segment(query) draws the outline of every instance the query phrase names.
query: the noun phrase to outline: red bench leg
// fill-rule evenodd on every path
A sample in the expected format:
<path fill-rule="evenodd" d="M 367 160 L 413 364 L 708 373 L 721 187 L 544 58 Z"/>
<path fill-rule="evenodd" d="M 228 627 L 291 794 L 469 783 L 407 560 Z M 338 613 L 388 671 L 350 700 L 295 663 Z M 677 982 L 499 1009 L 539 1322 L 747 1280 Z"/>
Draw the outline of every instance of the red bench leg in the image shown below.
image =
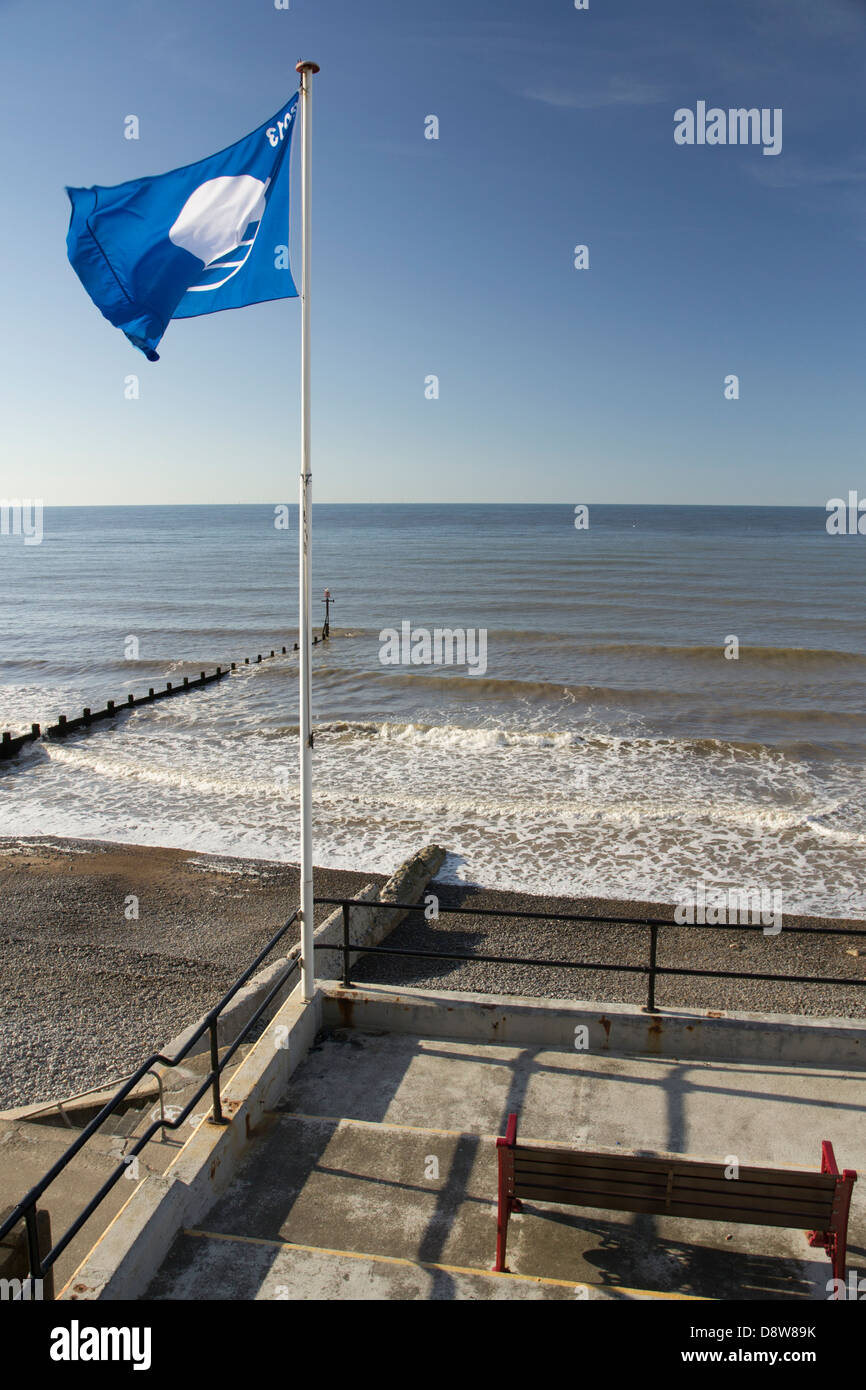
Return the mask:
<path fill-rule="evenodd" d="M 511 1211 L 521 1209 L 514 1198 L 514 1170 L 513 1149 L 516 1141 L 517 1113 L 510 1113 L 505 1137 L 497 1137 L 498 1179 L 497 1234 L 496 1261 L 493 1268 L 497 1272 L 506 1272 L 507 1268 L 505 1263 L 506 1253 L 508 1220 Z"/>
<path fill-rule="evenodd" d="M 828 1141 L 822 1141 L 822 1153 L 821 1172 L 830 1174 L 836 1178 L 836 1187 L 834 1195 L 830 1228 L 825 1231 L 810 1231 L 807 1237 L 810 1245 L 823 1247 L 831 1261 L 833 1279 L 844 1284 L 846 1276 L 847 1228 L 853 1185 L 857 1178 L 857 1171 L 845 1169 L 840 1175 L 832 1144 Z M 839 1298 L 838 1285 L 835 1297 Z"/>

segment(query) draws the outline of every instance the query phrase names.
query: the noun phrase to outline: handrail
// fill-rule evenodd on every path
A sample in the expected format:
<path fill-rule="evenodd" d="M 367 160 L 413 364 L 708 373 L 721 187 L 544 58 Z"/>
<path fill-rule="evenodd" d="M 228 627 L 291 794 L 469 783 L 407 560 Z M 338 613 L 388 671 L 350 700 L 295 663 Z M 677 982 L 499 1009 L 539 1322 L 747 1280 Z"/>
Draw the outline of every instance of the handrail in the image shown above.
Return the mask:
<path fill-rule="evenodd" d="M 319 898 L 318 902 L 341 907 L 343 916 L 343 987 L 351 988 L 350 953 L 395 955 L 399 956 L 538 966 L 549 968 L 607 971 L 646 975 L 648 980 L 645 1012 L 656 1014 L 655 989 L 657 976 L 670 976 L 752 980 L 769 982 L 841 985 L 866 988 L 866 980 L 823 976 L 693 969 L 657 965 L 658 932 L 660 928 L 681 930 L 764 931 L 760 923 L 708 923 L 682 924 L 661 917 L 624 918 L 615 914 L 599 915 L 439 906 L 436 915 L 490 916 L 502 918 L 520 918 L 566 922 L 582 925 L 601 922 L 621 926 L 649 928 L 650 934 L 650 956 L 648 964 L 629 965 L 606 962 L 581 962 L 449 951 L 375 946 L 350 942 L 350 911 L 353 906 L 371 907 L 362 899 Z M 783 929 L 789 934 L 833 935 L 856 938 L 866 937 L 866 929 L 791 926 Z M 374 906 L 410 911 L 425 911 L 425 904 L 378 902 Z M 324 943 L 314 945 L 314 950 L 336 949 Z"/>
<path fill-rule="evenodd" d="M 647 926 L 654 925 L 680 929 L 686 926 L 691 930 L 697 929 L 734 930 L 738 928 L 749 930 L 763 930 L 759 924 L 720 924 L 708 923 L 681 924 L 666 918 L 643 917 L 627 918 L 615 913 L 602 915 L 557 913 L 506 909 L 444 906 L 440 904 L 437 909 L 438 914 L 530 918 L 548 921 L 571 921 L 583 923 L 607 923 L 619 926 Z M 417 911 L 426 909 L 424 903 L 368 902 L 362 899 L 347 899 L 316 896 L 317 903 L 338 906 L 346 902 L 351 906 L 382 907 Z M 832 934 L 858 936 L 866 936 L 866 925 L 863 930 L 843 928 L 811 927 L 784 927 L 785 933 Z"/>
<path fill-rule="evenodd" d="M 217 1023 L 221 1012 L 296 921 L 299 914 L 295 911 L 220 1000 L 202 1019 L 199 1025 L 173 1058 L 158 1052 L 151 1055 L 133 1072 L 63 1154 L 21 1200 L 0 1226 L 0 1241 L 22 1220 L 26 1222 L 31 1279 L 42 1279 L 130 1165 L 130 1160 L 139 1154 L 159 1129 L 177 1130 L 208 1088 L 212 1087 L 212 1124 L 228 1124 L 221 1113 L 220 1076 L 250 1030 L 300 965 L 300 954 L 293 956 L 220 1060 Z M 211 1069 L 193 1096 L 173 1120 L 162 1117 L 153 1121 L 60 1238 L 45 1254 L 40 1254 L 37 1230 L 37 1204 L 47 1189 L 126 1098 L 141 1079 L 158 1063 L 166 1067 L 178 1066 L 206 1031 L 210 1034 Z"/>

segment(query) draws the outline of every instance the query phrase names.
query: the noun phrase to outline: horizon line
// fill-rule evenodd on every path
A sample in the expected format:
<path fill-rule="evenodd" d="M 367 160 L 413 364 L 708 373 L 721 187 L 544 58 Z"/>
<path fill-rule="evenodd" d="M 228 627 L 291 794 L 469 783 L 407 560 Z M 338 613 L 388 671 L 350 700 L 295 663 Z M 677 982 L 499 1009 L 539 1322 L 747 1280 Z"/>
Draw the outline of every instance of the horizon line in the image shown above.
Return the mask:
<path fill-rule="evenodd" d="M 712 509 L 827 510 L 827 501 L 810 503 L 692 502 L 615 502 L 592 501 L 577 504 L 570 500 L 545 501 L 444 501 L 440 499 L 419 501 L 314 501 L 312 506 L 393 507 L 400 506 L 441 507 L 574 507 L 580 505 L 600 507 L 623 507 Z M 87 510 L 102 508 L 196 507 L 205 508 L 236 506 L 286 506 L 298 508 L 298 501 L 275 502 L 271 500 L 208 502 L 117 502 L 49 503 L 39 499 L 44 509 Z M 2 499 L 0 505 L 12 505 L 11 499 Z M 28 505 L 33 505 L 36 499 L 24 499 Z"/>

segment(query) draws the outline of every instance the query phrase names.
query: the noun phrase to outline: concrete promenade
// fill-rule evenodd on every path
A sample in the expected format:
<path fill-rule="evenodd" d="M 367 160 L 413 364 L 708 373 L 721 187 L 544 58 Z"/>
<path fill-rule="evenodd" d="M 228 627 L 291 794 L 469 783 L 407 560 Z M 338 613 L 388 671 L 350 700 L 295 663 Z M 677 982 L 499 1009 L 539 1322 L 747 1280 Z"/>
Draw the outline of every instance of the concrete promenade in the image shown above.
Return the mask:
<path fill-rule="evenodd" d="M 143 1296 L 178 1299 L 437 1299 L 572 1298 L 827 1299 L 830 1264 L 800 1231 L 675 1220 L 529 1203 L 510 1221 L 507 1275 L 493 1275 L 497 1183 L 495 1142 L 511 1109 L 519 1112 L 521 1137 L 630 1152 L 667 1152 L 747 1164 L 818 1167 L 821 1139 L 832 1139 L 840 1166 L 865 1169 L 866 1075 L 863 1070 L 754 1062 L 600 1054 L 528 1043 L 514 1046 L 340 1026 L 333 1002 L 316 1040 L 278 1099 L 263 1111 L 242 1159 L 223 1191 L 195 1223 L 183 1224 Z M 855 1189 L 849 1240 L 849 1269 L 866 1269 L 866 1173 Z"/>

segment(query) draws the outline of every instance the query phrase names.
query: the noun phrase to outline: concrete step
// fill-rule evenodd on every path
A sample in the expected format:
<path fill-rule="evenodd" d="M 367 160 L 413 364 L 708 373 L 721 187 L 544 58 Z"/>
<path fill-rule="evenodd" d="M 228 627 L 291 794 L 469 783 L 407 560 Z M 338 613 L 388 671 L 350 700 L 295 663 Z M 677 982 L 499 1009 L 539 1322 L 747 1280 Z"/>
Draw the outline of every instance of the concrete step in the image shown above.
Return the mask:
<path fill-rule="evenodd" d="M 800 1260 L 779 1259 L 779 1234 L 789 1244 L 792 1234 L 703 1223 L 705 1245 L 685 1236 L 680 1222 L 534 1203 L 510 1220 L 508 1270 L 534 1292 L 527 1296 L 492 1274 L 496 1234 L 497 1167 L 495 1137 L 293 1113 L 272 1113 L 228 1192 L 211 1209 L 198 1232 L 183 1232 L 146 1296 L 158 1298 L 471 1298 L 694 1297 L 701 1298 L 814 1296 Z M 313 1289 L 345 1288 L 343 1294 L 307 1291 Z M 803 1261 L 811 1255 L 803 1239 Z"/>
<path fill-rule="evenodd" d="M 322 1300 L 567 1300 L 577 1297 L 574 1284 L 406 1260 L 387 1256 L 217 1235 L 199 1230 L 184 1232 L 176 1243 L 171 1256 L 147 1296 L 154 1299 Z"/>
<path fill-rule="evenodd" d="M 40 1205 L 49 1211 L 53 1244 L 63 1234 L 131 1149 L 134 1143 L 161 1114 L 158 1093 L 155 1088 L 143 1101 L 109 1117 L 46 1192 Z M 75 1127 L 68 1127 L 56 1110 L 35 1120 L 0 1118 L 0 1187 L 5 1203 L 13 1208 L 67 1150 L 113 1091 L 97 1097 L 85 1097 L 65 1110 Z M 55 1264 L 55 1287 L 58 1292 L 131 1195 L 138 1181 L 150 1173 L 163 1174 L 203 1118 L 210 1114 L 210 1094 L 208 1090 L 179 1129 L 156 1134 L 128 1170 L 130 1176 L 121 1178 Z M 190 1064 L 164 1073 L 164 1106 L 169 1119 L 177 1115 L 196 1092 L 209 1068 L 209 1057 L 192 1058 Z M 250 1047 L 243 1046 L 223 1075 L 227 1080 Z"/>
<path fill-rule="evenodd" d="M 77 1135 L 75 1131 L 19 1121 L 0 1120 L 0 1187 L 9 1206 L 13 1208 L 66 1151 Z M 96 1134 L 49 1188 L 40 1205 L 50 1213 L 52 1244 L 64 1233 L 123 1158 L 131 1144 L 121 1136 Z M 130 1167 L 130 1178 L 122 1177 L 58 1259 L 55 1266 L 55 1286 L 58 1291 L 129 1197 L 136 1186 L 135 1171 Z M 177 1143 L 151 1143 L 139 1158 L 137 1171 L 140 1179 L 150 1172 L 162 1173 L 180 1149 Z"/>

